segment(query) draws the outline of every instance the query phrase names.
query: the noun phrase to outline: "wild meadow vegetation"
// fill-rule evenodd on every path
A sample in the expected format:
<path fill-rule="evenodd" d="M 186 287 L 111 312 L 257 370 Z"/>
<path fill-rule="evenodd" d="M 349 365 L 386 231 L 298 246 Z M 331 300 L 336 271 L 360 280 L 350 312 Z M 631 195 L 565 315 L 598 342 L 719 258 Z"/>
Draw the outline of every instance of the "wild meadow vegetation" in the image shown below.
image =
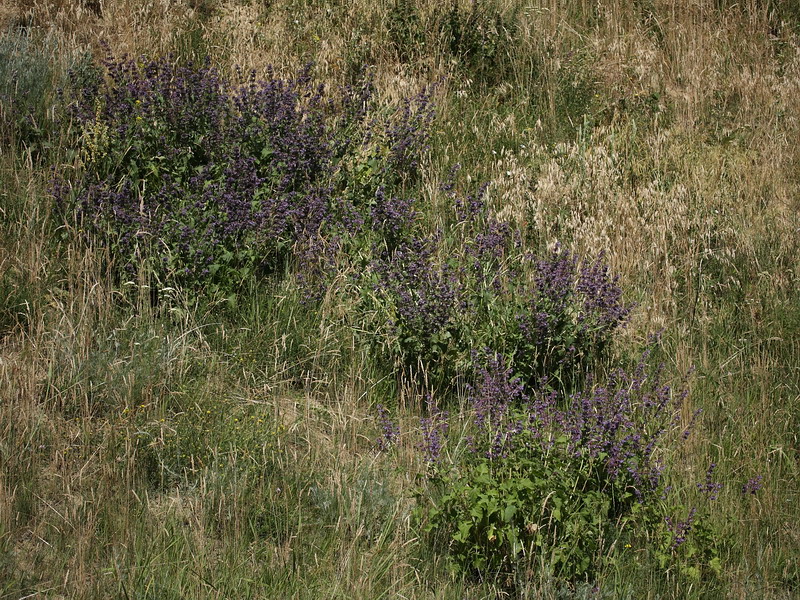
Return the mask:
<path fill-rule="evenodd" d="M 408 599 L 569 598 L 795 598 L 800 592 L 800 13 L 792 0 L 533 1 L 87 0 L 7 1 L 0 6 L 0 598 L 404 598 Z"/>

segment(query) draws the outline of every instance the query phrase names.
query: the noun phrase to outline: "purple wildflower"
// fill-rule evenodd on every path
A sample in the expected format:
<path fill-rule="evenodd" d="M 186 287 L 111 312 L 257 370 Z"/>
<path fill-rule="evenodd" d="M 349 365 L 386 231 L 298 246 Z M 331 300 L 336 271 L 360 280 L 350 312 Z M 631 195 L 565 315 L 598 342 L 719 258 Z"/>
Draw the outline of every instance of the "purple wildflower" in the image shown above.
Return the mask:
<path fill-rule="evenodd" d="M 400 432 L 399 426 L 391 420 L 389 412 L 383 404 L 377 405 L 378 421 L 381 427 L 381 434 L 377 441 L 377 446 L 380 451 L 385 451 L 395 444 L 399 438 Z"/>
<path fill-rule="evenodd" d="M 717 466 L 717 463 L 711 463 L 707 469 L 704 482 L 697 484 L 697 488 L 711 500 L 716 500 L 723 486 L 722 483 L 713 481 L 713 474 Z"/>
<path fill-rule="evenodd" d="M 427 403 L 429 416 L 420 419 L 421 430 L 422 434 L 422 441 L 418 447 L 423 451 L 425 462 L 430 465 L 434 465 L 440 462 L 444 443 L 449 430 L 448 411 L 441 411 L 431 398 L 428 398 Z"/>
<path fill-rule="evenodd" d="M 669 529 L 673 535 L 673 539 L 671 547 L 673 551 L 683 544 L 686 540 L 688 535 L 691 531 L 697 510 L 694 506 L 690 510 L 686 519 L 682 521 L 674 521 L 670 516 L 665 517 L 665 521 Z"/>
<path fill-rule="evenodd" d="M 757 475 L 746 482 L 742 487 L 741 491 L 742 495 L 754 495 L 762 488 L 763 484 L 763 475 Z"/>

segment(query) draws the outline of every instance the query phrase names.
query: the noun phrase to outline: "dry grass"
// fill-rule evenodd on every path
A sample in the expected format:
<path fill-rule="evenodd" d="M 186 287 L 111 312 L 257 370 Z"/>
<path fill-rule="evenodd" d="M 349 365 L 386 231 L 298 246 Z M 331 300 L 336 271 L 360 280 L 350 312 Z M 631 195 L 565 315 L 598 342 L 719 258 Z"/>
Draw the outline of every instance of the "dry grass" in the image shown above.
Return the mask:
<path fill-rule="evenodd" d="M 800 55 L 794 39 L 783 40 L 779 57 L 773 52 L 778 40 L 768 38 L 763 19 L 743 24 L 740 18 L 712 22 L 701 13 L 678 13 L 660 27 L 669 34 L 661 43 L 636 27 L 613 38 L 601 29 L 590 42 L 600 79 L 597 93 L 605 99 L 636 105 L 653 93 L 657 111 L 670 107 L 670 114 L 658 114 L 652 126 L 644 115 L 638 119 L 610 104 L 605 111 L 611 121 L 553 149 L 540 142 L 537 130 L 519 131 L 514 147 L 502 147 L 490 167 L 499 212 L 540 233 L 546 243 L 566 242 L 582 253 L 604 250 L 623 279 L 646 291 L 648 322 L 657 327 L 665 325 L 676 313 L 675 303 L 687 300 L 678 294 L 678 286 L 704 278 L 703 263 L 712 259 L 732 263 L 738 258 L 753 259 L 766 239 L 773 240 L 772 250 L 779 257 L 793 256 L 798 229 L 797 208 L 796 148 L 791 141 L 796 135 Z M 797 262 L 788 258 L 785 270 L 768 274 L 782 290 L 796 276 Z M 492 122 L 486 138 L 517 127 L 512 115 Z"/>

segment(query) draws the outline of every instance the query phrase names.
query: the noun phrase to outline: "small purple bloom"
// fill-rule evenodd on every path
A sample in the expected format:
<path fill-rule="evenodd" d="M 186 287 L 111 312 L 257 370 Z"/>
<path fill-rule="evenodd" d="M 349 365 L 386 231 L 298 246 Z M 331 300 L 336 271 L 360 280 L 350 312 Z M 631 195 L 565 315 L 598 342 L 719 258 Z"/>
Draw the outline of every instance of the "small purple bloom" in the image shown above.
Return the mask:
<path fill-rule="evenodd" d="M 763 475 L 757 475 L 746 482 L 742 487 L 741 491 L 742 495 L 754 495 L 762 488 L 763 484 Z"/>
<path fill-rule="evenodd" d="M 377 446 L 380 451 L 385 451 L 394 445 L 399 438 L 400 432 L 399 426 L 391 420 L 389 412 L 383 404 L 377 405 L 378 421 L 381 427 L 381 435 L 377 441 Z"/>
<path fill-rule="evenodd" d="M 711 463 L 708 468 L 706 474 L 704 483 L 698 483 L 697 488 L 711 500 L 716 500 L 723 486 L 722 483 L 713 481 L 713 474 L 717 466 L 717 463 Z"/>

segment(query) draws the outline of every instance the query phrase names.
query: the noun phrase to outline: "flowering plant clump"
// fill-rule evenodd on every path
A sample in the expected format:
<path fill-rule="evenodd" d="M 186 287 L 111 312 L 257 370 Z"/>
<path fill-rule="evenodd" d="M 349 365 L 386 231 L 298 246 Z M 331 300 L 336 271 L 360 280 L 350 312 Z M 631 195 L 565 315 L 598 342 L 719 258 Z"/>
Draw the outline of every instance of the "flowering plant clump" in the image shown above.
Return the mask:
<path fill-rule="evenodd" d="M 602 260 L 582 261 L 560 247 L 543 256 L 525 249 L 519 232 L 490 215 L 485 202 L 486 186 L 464 199 L 454 196 L 455 225 L 446 233 L 441 230 L 432 235 L 417 234 L 412 225 L 414 216 L 403 203 L 382 203 L 383 208 L 399 206 L 391 222 L 399 224 L 383 239 L 395 242 L 381 251 L 364 272 L 367 306 L 372 307 L 377 299 L 379 313 L 389 315 L 393 338 L 386 343 L 395 362 L 424 369 L 433 384 L 446 386 L 470 371 L 472 349 L 486 347 L 505 356 L 526 386 L 542 380 L 564 392 L 574 391 L 593 365 L 603 355 L 614 332 L 626 323 L 632 306 L 623 301 L 621 288 Z"/>
<path fill-rule="evenodd" d="M 230 289 L 253 274 L 278 270 L 291 259 L 308 267 L 304 280 L 313 296 L 325 269 L 312 251 L 330 237 L 327 249 L 333 251 L 341 234 L 358 235 L 366 220 L 394 233 L 409 212 L 392 195 L 395 185 L 413 177 L 426 141 L 432 110 L 427 91 L 407 101 L 394 113 L 384 118 L 372 113 L 374 106 L 369 86 L 346 89 L 336 96 L 313 84 L 308 67 L 291 80 L 282 80 L 269 71 L 265 80 L 239 73 L 238 82 L 227 81 L 210 63 L 178 65 L 168 58 L 153 60 L 109 57 L 88 76 L 76 77 L 67 93 L 69 115 L 79 132 L 80 163 L 75 177 L 58 181 L 54 187 L 59 207 L 89 235 L 109 247 L 114 264 L 130 276 L 147 263 L 157 277 L 180 283 Z M 355 193 L 352 172 L 359 172 L 368 182 Z M 357 202 L 365 186 L 371 189 L 371 206 Z"/>
<path fill-rule="evenodd" d="M 383 313 L 387 314 L 396 338 L 391 352 L 408 367 L 421 367 L 431 371 L 435 370 L 437 365 L 446 365 L 454 350 L 458 348 L 460 332 L 458 320 L 459 303 L 462 295 L 461 282 L 457 272 L 451 265 L 438 261 L 436 254 L 439 247 L 439 236 L 414 237 L 399 244 L 393 251 L 384 251 L 373 261 L 369 272 L 373 277 L 373 296 L 382 300 Z"/>
<path fill-rule="evenodd" d="M 602 356 L 613 332 L 626 321 L 632 307 L 622 301 L 622 292 L 616 277 L 612 277 L 600 258 L 595 261 L 581 261 L 569 252 L 558 248 L 544 257 L 525 256 L 532 265 L 530 280 L 513 283 L 519 303 L 516 308 L 515 319 L 512 335 L 516 345 L 513 354 L 518 372 L 530 383 L 542 377 L 548 377 L 557 381 L 565 391 L 573 389 L 592 361 Z"/>
<path fill-rule="evenodd" d="M 423 450 L 423 458 L 430 462 L 430 485 L 420 495 L 418 516 L 428 532 L 445 538 L 450 556 L 461 569 L 482 575 L 509 573 L 535 556 L 546 556 L 557 575 L 567 579 L 588 578 L 626 528 L 635 523 L 643 508 L 658 499 L 664 488 L 659 453 L 667 435 L 675 430 L 684 393 L 676 394 L 660 380 L 659 371 L 646 368 L 646 355 L 632 372 L 617 370 L 604 385 L 593 385 L 565 399 L 553 390 L 528 388 L 499 355 L 475 352 L 477 376 L 468 396 L 467 451 L 453 454 L 451 464 L 429 458 L 442 456 L 442 441 L 437 437 L 435 448 Z M 430 427 L 423 428 L 423 443 L 428 443 Z"/>

